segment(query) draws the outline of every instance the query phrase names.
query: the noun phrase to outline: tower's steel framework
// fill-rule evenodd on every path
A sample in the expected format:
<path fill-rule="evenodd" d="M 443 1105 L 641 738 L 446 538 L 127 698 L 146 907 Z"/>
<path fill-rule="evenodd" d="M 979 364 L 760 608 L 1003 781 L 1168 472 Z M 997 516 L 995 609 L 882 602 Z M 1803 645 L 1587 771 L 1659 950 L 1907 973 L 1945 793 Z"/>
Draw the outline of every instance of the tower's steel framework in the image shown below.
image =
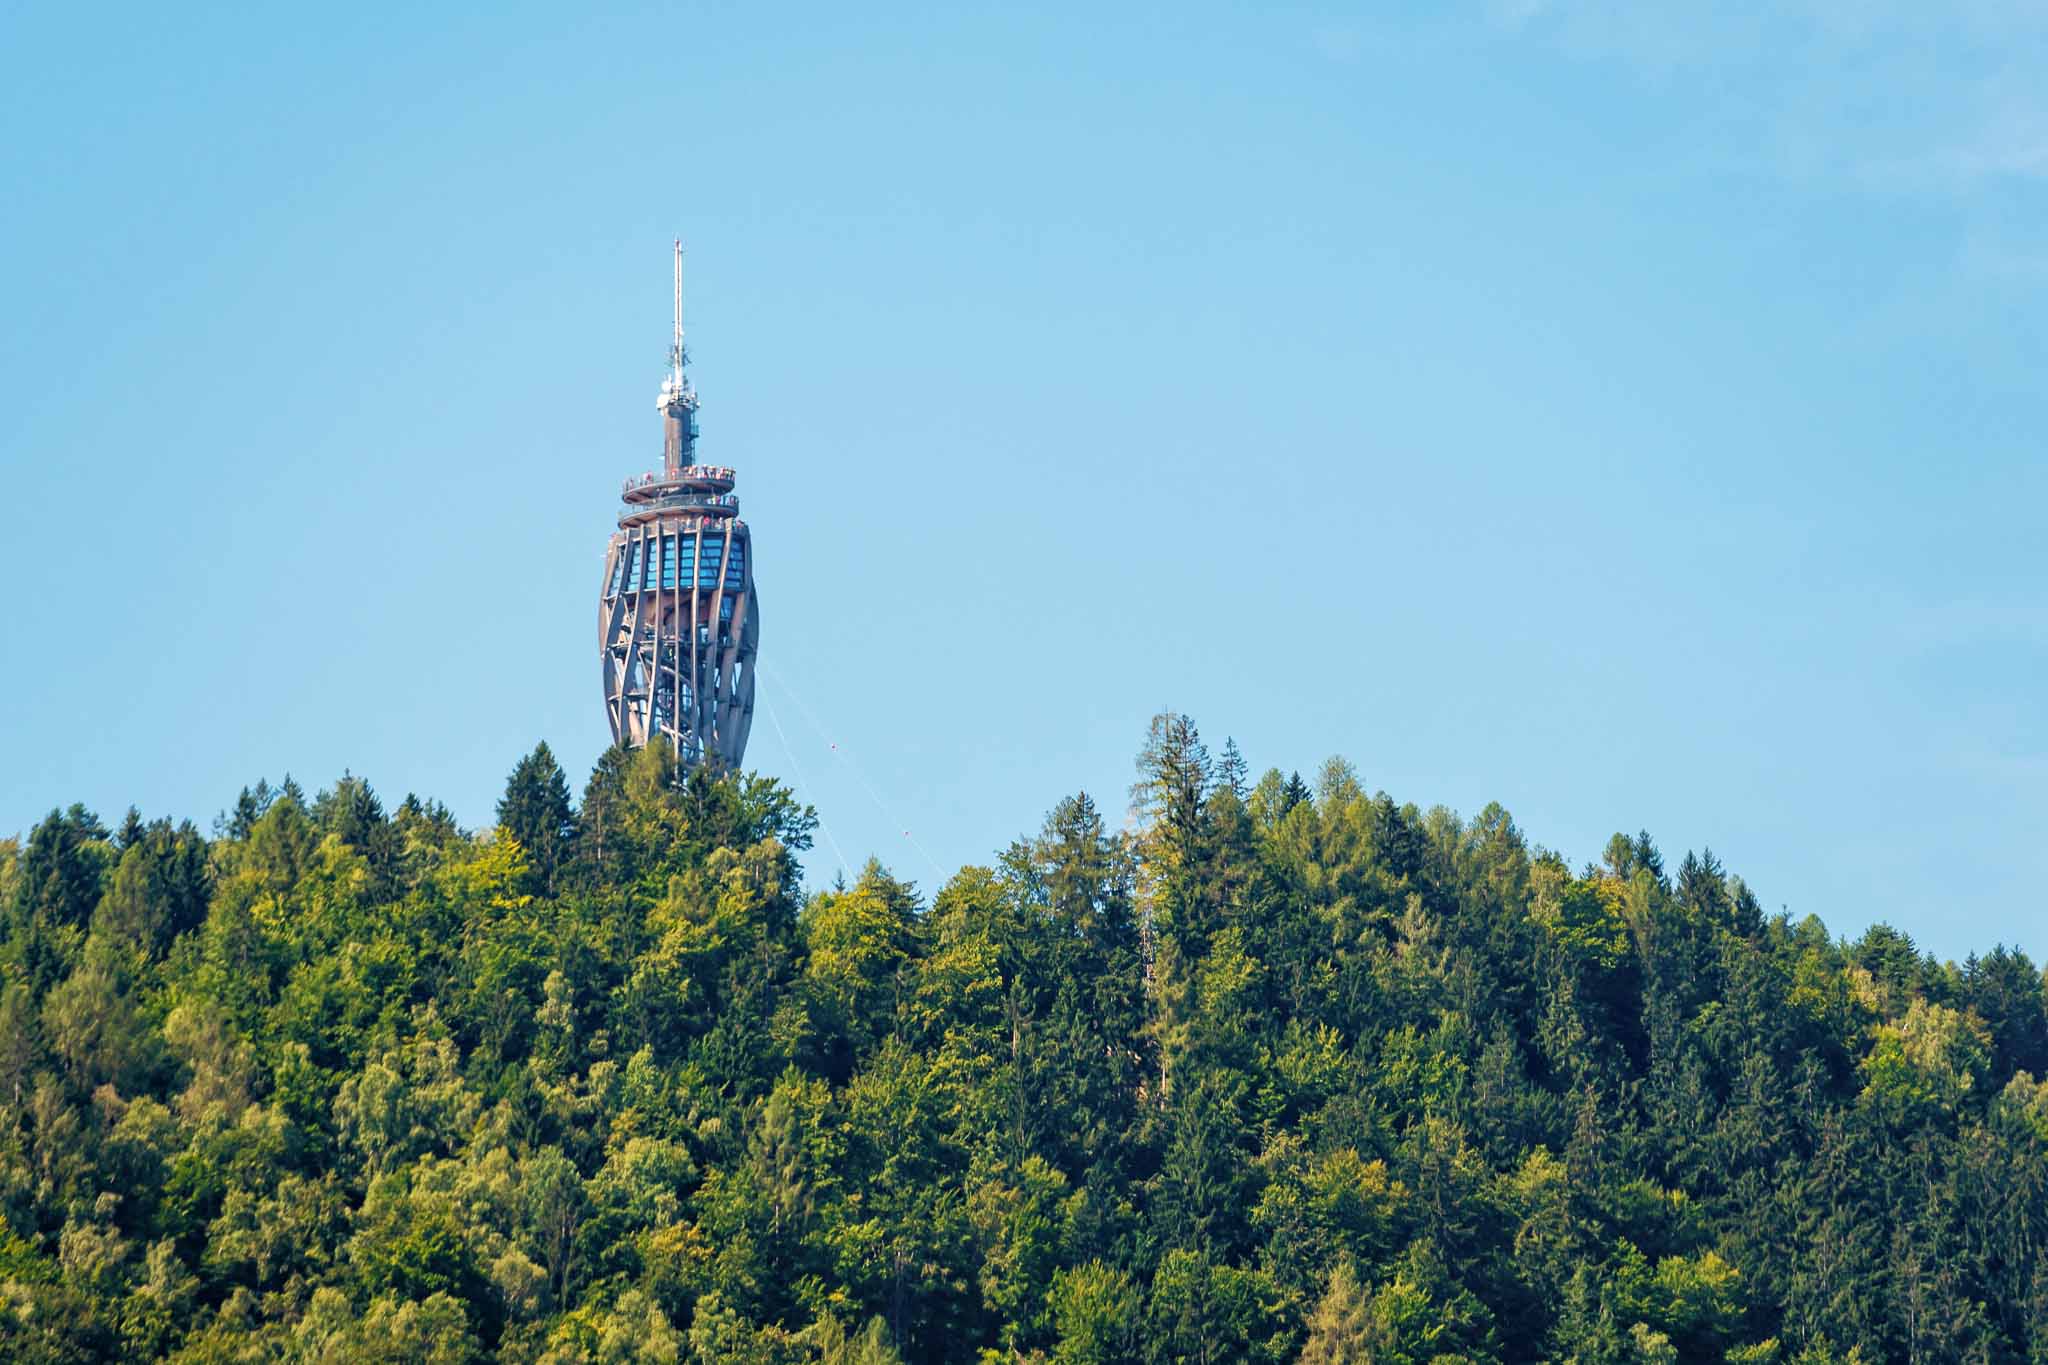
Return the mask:
<path fill-rule="evenodd" d="M 733 468 L 697 463 L 697 395 L 684 373 L 687 362 L 681 318 L 681 245 L 675 244 L 675 323 L 668 370 L 658 401 L 665 428 L 663 469 L 626 480 L 616 531 L 609 540 L 601 591 L 599 629 L 606 710 L 614 742 L 636 747 L 665 735 L 687 766 L 702 762 L 734 769 L 743 759 L 752 718 L 759 619 L 749 527 L 739 518 Z"/>

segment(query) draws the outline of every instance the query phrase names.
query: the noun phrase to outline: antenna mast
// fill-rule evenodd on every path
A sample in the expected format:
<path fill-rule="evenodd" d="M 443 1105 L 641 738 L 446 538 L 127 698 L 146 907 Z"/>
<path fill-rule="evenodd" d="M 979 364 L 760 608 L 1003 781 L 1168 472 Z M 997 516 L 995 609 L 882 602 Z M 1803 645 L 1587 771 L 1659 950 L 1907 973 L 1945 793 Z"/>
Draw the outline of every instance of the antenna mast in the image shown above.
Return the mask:
<path fill-rule="evenodd" d="M 682 385 L 683 351 L 683 332 L 681 315 L 682 248 L 679 238 L 674 240 L 674 318 L 671 356 L 672 382 L 676 391 L 680 392 Z"/>

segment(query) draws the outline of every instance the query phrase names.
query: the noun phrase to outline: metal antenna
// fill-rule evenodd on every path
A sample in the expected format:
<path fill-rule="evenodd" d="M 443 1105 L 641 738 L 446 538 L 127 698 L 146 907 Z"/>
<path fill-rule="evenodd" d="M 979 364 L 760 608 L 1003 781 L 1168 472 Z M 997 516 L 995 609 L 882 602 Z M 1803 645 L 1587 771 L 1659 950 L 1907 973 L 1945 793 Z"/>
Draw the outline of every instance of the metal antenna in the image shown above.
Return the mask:
<path fill-rule="evenodd" d="M 681 314 L 682 248 L 679 238 L 674 240 L 674 319 L 671 357 L 672 379 L 677 391 L 681 389 L 683 358 L 683 332 Z"/>

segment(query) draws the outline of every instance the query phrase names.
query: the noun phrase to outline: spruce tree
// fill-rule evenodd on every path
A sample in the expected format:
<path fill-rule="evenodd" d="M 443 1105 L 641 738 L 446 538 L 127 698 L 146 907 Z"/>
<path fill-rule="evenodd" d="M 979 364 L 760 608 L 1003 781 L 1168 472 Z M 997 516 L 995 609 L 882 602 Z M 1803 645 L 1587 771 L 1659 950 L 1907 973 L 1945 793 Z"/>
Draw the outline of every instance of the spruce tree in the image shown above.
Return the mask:
<path fill-rule="evenodd" d="M 1241 803 L 1247 795 L 1247 764 L 1233 738 L 1227 737 L 1220 757 L 1216 765 L 1215 777 L 1218 787 L 1228 788 Z"/>
<path fill-rule="evenodd" d="M 544 740 L 515 766 L 497 809 L 497 820 L 526 850 L 542 887 L 551 895 L 555 888 L 556 874 L 566 860 L 575 834 L 575 817 L 565 776 Z"/>

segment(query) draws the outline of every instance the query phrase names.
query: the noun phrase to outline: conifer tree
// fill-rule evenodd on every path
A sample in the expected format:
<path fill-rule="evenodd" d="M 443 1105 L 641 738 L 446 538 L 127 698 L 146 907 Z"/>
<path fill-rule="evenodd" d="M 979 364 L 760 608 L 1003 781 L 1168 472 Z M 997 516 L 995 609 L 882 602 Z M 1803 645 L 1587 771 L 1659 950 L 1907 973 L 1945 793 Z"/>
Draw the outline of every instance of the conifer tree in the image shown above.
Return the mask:
<path fill-rule="evenodd" d="M 1217 761 L 1215 777 L 1218 786 L 1230 790 L 1241 803 L 1247 795 L 1246 779 L 1248 770 L 1247 764 L 1233 738 L 1227 737 L 1221 755 Z"/>
<path fill-rule="evenodd" d="M 577 828 L 566 778 L 545 740 L 515 766 L 497 808 L 497 823 L 513 835 L 526 850 L 542 890 L 551 895 L 556 889 L 558 872 L 569 857 Z"/>

